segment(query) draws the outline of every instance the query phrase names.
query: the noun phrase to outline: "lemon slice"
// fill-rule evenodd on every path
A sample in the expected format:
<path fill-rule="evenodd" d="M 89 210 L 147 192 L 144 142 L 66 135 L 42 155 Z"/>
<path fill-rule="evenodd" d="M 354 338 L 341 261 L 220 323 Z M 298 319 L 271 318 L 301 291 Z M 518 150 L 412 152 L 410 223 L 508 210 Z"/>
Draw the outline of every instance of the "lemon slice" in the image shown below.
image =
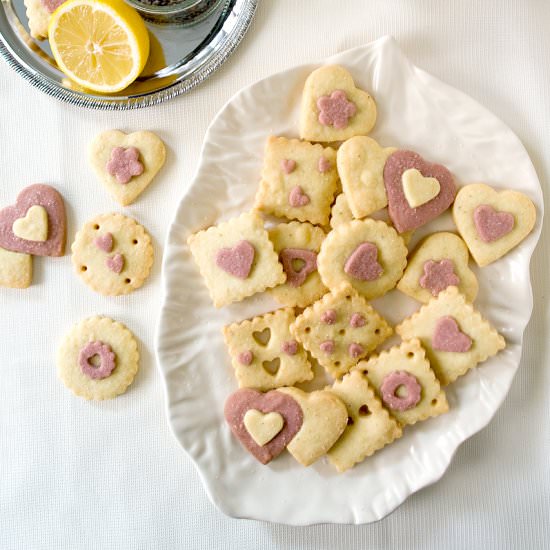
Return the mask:
<path fill-rule="evenodd" d="M 149 53 L 149 36 L 145 25 L 137 11 L 120 0 L 70 0 L 58 7 L 52 15 L 49 25 L 49 39 L 53 55 L 60 69 L 76 83 L 90 90 L 103 93 L 112 93 L 122 90 L 131 84 L 139 75 L 145 66 Z"/>

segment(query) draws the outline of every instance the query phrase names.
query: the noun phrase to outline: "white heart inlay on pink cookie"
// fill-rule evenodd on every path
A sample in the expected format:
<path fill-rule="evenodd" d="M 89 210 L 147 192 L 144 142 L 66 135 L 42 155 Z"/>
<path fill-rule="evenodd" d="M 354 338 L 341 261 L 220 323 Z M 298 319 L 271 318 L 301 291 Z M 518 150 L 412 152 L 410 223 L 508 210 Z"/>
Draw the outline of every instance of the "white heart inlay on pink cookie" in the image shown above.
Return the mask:
<path fill-rule="evenodd" d="M 241 240 L 232 248 L 223 248 L 218 251 L 216 257 L 216 263 L 221 269 L 234 276 L 245 280 L 249 275 L 255 255 L 255 250 L 252 244 L 245 240 Z"/>

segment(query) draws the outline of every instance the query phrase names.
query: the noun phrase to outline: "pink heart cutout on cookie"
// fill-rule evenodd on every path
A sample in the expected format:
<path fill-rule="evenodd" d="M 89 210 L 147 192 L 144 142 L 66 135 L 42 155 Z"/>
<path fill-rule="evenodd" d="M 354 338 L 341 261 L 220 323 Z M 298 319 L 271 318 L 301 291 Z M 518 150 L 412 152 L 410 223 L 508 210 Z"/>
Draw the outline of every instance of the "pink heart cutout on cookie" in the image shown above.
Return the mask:
<path fill-rule="evenodd" d="M 294 171 L 296 167 L 296 161 L 292 159 L 283 159 L 280 164 L 283 172 L 288 175 Z"/>
<path fill-rule="evenodd" d="M 415 152 L 400 150 L 389 156 L 384 167 L 383 177 L 387 195 L 389 215 L 396 229 L 401 233 L 415 229 L 427 223 L 438 216 L 448 208 L 454 200 L 457 191 L 452 175 L 444 166 L 427 162 Z M 415 208 L 411 208 L 406 199 L 403 188 L 402 177 L 404 172 L 410 169 L 417 169 L 424 178 L 435 178 L 439 182 L 440 190 L 436 197 Z"/>
<path fill-rule="evenodd" d="M 383 274 L 383 269 L 377 260 L 378 252 L 378 248 L 373 243 L 365 242 L 360 244 L 348 258 L 344 266 L 345 273 L 357 279 L 367 281 L 372 281 L 377 279 Z"/>
<path fill-rule="evenodd" d="M 225 403 L 224 412 L 225 418 L 233 433 L 250 453 L 263 464 L 266 464 L 282 452 L 301 428 L 303 421 L 303 412 L 298 403 L 291 396 L 273 390 L 264 394 L 254 390 L 245 388 L 238 390 L 229 396 Z M 257 410 L 264 414 L 275 412 L 280 414 L 284 420 L 283 428 L 268 442 L 261 446 L 256 443 L 244 424 L 244 416 L 248 410 Z"/>
<path fill-rule="evenodd" d="M 308 275 L 317 269 L 317 254 L 310 250 L 305 249 L 285 248 L 280 253 L 279 257 L 283 267 L 283 269 L 287 276 L 286 282 L 293 287 L 299 287 L 304 283 Z M 304 262 L 304 265 L 298 270 L 294 269 L 293 260 L 300 260 Z"/>
<path fill-rule="evenodd" d="M 477 233 L 483 242 L 490 243 L 497 240 L 511 232 L 515 224 L 514 216 L 508 212 L 496 211 L 492 206 L 483 204 L 478 206 L 475 210 L 473 215 Z"/>
<path fill-rule="evenodd" d="M 303 190 L 300 186 L 295 186 L 289 193 L 288 201 L 291 207 L 301 207 L 305 206 L 310 203 L 310 198 Z"/>
<path fill-rule="evenodd" d="M 106 259 L 106 264 L 109 269 L 115 273 L 119 274 L 122 270 L 124 265 L 124 256 L 121 254 L 115 254 L 115 255 Z"/>
<path fill-rule="evenodd" d="M 18 196 L 15 204 L 0 210 L 0 247 L 11 251 L 40 256 L 60 256 L 64 255 L 66 227 L 66 217 L 63 199 L 55 189 L 47 185 L 39 184 L 34 184 L 23 189 Z M 26 216 L 29 209 L 34 205 L 43 207 L 46 211 L 48 218 L 48 235 L 46 241 L 31 241 L 16 236 L 13 231 L 13 225 L 15 221 Z"/>
<path fill-rule="evenodd" d="M 246 279 L 249 275 L 255 255 L 255 250 L 252 244 L 245 240 L 241 240 L 232 248 L 223 248 L 218 251 L 216 257 L 216 263 L 218 267 L 230 274 L 241 279 Z"/>
<path fill-rule="evenodd" d="M 94 241 L 95 245 L 101 250 L 107 253 L 111 252 L 113 245 L 113 237 L 111 233 L 106 233 L 98 237 Z"/>
<path fill-rule="evenodd" d="M 455 352 L 462 353 L 467 352 L 471 348 L 472 342 L 471 338 L 466 334 L 461 331 L 455 319 L 450 316 L 440 317 L 436 323 L 432 337 L 432 349 L 439 351 Z"/>

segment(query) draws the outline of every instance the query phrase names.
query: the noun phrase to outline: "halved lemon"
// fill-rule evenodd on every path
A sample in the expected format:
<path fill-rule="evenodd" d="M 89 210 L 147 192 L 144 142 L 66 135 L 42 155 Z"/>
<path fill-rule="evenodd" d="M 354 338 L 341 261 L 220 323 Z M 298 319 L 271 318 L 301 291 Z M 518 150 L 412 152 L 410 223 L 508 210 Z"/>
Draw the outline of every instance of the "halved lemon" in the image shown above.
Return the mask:
<path fill-rule="evenodd" d="M 76 83 L 90 90 L 103 93 L 112 93 L 122 90 L 131 84 L 139 75 L 145 66 L 149 53 L 149 37 L 147 29 L 137 11 L 120 0 L 69 0 L 57 8 L 51 17 L 49 25 L 49 39 L 53 55 L 60 69 Z"/>

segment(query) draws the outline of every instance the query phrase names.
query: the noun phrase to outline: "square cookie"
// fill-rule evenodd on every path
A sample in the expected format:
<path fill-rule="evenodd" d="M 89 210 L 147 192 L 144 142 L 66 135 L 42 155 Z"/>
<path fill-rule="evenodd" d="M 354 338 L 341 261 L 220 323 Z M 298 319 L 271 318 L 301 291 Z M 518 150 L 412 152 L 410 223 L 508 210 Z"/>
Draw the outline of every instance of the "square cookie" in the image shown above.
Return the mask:
<path fill-rule="evenodd" d="M 412 424 L 448 412 L 448 405 L 445 393 L 441 390 L 439 382 L 431 368 L 424 350 L 417 339 L 413 339 L 391 349 L 358 364 L 354 369 L 361 371 L 367 378 L 369 382 L 374 388 L 378 397 L 396 420 L 402 425 Z"/>
<path fill-rule="evenodd" d="M 473 307 L 458 290 L 456 286 L 451 286 L 440 293 L 417 312 L 400 323 L 395 330 L 406 341 L 417 337 L 425 349 L 432 368 L 442 385 L 447 385 L 466 373 L 470 369 L 494 355 L 505 347 L 505 340 Z"/>
<path fill-rule="evenodd" d="M 320 225 L 328 225 L 330 209 L 337 188 L 338 176 L 336 168 L 336 152 L 332 148 L 297 140 L 271 136 L 266 143 L 261 182 L 255 200 L 255 209 L 280 217 L 305 221 Z"/>
<path fill-rule="evenodd" d="M 260 217 L 254 213 L 245 213 L 238 217 L 192 235 L 188 239 L 189 247 L 210 292 L 211 297 L 216 307 L 221 307 L 241 300 L 256 293 L 285 282 L 286 277 Z"/>
<path fill-rule="evenodd" d="M 392 329 L 382 317 L 360 296 L 349 285 L 343 285 L 339 288 L 327 294 L 311 306 L 306 308 L 291 327 L 291 332 L 328 372 L 331 376 L 338 378 L 344 375 L 353 366 L 392 334 Z"/>
<path fill-rule="evenodd" d="M 402 430 L 399 425 L 382 406 L 368 382 L 367 378 L 358 371 L 353 371 L 340 380 L 335 382 L 330 390 L 342 400 L 348 409 L 348 425 L 340 438 L 327 454 L 329 462 L 340 472 L 344 472 L 402 435 Z"/>
<path fill-rule="evenodd" d="M 30 286 L 32 281 L 32 255 L 14 252 L 0 247 L 0 286 L 14 288 L 26 288 Z"/>
<path fill-rule="evenodd" d="M 323 284 L 317 269 L 317 257 L 321 244 L 325 237 L 325 232 L 320 228 L 309 223 L 291 222 L 290 223 L 280 224 L 269 230 L 269 235 L 286 275 L 286 282 L 274 288 L 269 291 L 277 301 L 287 306 L 305 307 L 321 297 L 327 290 Z"/>
<path fill-rule="evenodd" d="M 254 388 L 263 391 L 284 386 L 291 386 L 296 383 L 313 379 L 313 372 L 306 353 L 290 333 L 289 326 L 296 319 L 292 308 L 286 308 L 224 327 L 223 332 L 238 382 L 240 387 Z"/>

